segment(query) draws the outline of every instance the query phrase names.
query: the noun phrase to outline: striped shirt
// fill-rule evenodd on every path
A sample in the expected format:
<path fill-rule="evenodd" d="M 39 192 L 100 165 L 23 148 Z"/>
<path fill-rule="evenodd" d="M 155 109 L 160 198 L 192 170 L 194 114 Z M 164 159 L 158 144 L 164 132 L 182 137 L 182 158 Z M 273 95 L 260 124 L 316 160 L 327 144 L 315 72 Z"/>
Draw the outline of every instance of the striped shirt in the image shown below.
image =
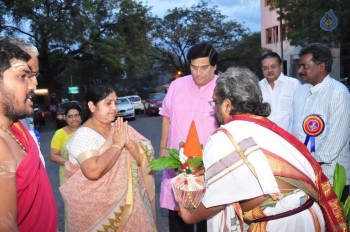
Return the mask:
<path fill-rule="evenodd" d="M 297 89 L 294 96 L 290 118 L 289 131 L 300 140 L 304 142 L 306 138 L 306 135 L 303 129 L 303 121 L 308 115 L 317 114 L 321 116 L 325 124 L 325 127 L 323 132 L 315 138 L 315 150 L 312 154 L 318 162 L 323 162 L 322 168 L 325 174 L 333 184 L 334 169 L 337 162 L 346 168 L 345 169 L 350 171 L 350 145 L 349 141 L 350 123 L 350 94 L 346 87 L 338 81 L 327 75 L 325 79 L 320 83 L 314 86 L 308 84 L 304 84 Z M 347 185 L 350 181 L 350 172 L 348 171 L 347 174 Z M 310 150 L 310 140 L 307 145 Z"/>

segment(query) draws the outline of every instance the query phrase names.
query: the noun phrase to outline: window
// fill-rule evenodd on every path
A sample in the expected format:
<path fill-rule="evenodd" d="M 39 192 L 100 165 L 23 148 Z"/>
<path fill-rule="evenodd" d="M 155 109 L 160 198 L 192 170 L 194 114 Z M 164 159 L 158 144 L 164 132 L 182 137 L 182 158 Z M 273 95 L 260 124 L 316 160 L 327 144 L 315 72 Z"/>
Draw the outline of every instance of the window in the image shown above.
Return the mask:
<path fill-rule="evenodd" d="M 267 28 L 266 31 L 266 44 L 275 43 L 279 42 L 279 30 L 278 26 L 273 26 L 275 27 Z"/>
<path fill-rule="evenodd" d="M 272 42 L 278 42 L 279 40 L 279 33 L 278 26 L 274 26 L 273 28 L 274 34 L 274 41 Z"/>
<path fill-rule="evenodd" d="M 131 102 L 140 102 L 141 100 L 141 98 L 137 96 L 131 96 L 133 97 L 128 97 Z"/>
<path fill-rule="evenodd" d="M 272 28 L 268 28 L 267 30 L 266 28 L 266 44 L 268 44 L 272 43 Z"/>

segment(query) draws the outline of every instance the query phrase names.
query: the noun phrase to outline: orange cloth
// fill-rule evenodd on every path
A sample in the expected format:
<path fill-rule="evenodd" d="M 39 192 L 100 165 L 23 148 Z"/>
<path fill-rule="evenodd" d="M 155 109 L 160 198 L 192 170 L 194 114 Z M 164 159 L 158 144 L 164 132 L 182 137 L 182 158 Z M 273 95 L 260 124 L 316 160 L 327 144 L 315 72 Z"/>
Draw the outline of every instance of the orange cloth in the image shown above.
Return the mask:
<path fill-rule="evenodd" d="M 202 157 L 202 147 L 200 143 L 197 131 L 195 124 L 196 123 L 192 120 L 190 128 L 186 141 L 184 145 L 184 154 L 189 157 Z"/>

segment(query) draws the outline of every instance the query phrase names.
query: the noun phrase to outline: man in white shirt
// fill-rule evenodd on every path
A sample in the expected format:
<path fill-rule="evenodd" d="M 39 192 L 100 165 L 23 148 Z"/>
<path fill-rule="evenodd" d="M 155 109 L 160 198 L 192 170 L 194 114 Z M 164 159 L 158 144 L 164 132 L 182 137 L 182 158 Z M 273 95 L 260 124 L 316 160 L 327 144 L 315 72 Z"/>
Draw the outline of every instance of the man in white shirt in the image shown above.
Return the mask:
<path fill-rule="evenodd" d="M 296 91 L 293 101 L 290 125 L 289 131 L 301 141 L 306 144 L 317 161 L 321 164 L 323 171 L 328 178 L 333 183 L 334 170 L 337 163 L 341 164 L 345 169 L 347 173 L 346 187 L 342 197 L 349 197 L 350 171 L 350 140 L 349 136 L 350 120 L 350 95 L 348 90 L 345 85 L 336 80 L 329 75 L 332 69 L 333 58 L 330 49 L 324 45 L 318 43 L 305 46 L 299 53 L 300 59 L 298 72 L 301 80 L 304 84 Z"/>
<path fill-rule="evenodd" d="M 265 78 L 260 81 L 259 85 L 261 89 L 263 97 L 263 101 L 269 103 L 271 107 L 271 113 L 268 119 L 269 119 L 281 127 L 286 130 L 288 129 L 289 121 L 290 110 L 294 93 L 296 89 L 301 83 L 295 78 L 290 77 L 286 76 L 282 73 L 282 61 L 280 57 L 277 53 L 273 52 L 268 52 L 261 57 L 261 61 L 263 74 Z"/>

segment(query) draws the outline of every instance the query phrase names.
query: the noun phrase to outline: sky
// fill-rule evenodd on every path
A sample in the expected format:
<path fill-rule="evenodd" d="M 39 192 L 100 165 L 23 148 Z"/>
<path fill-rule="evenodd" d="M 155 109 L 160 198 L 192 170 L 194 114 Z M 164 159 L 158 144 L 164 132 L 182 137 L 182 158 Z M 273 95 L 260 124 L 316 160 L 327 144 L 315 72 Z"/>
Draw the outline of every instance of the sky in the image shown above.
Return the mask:
<path fill-rule="evenodd" d="M 251 32 L 258 32 L 261 30 L 260 17 L 260 0 L 207 0 L 210 6 L 218 6 L 218 8 L 222 14 L 228 16 L 229 19 L 233 19 L 242 24 L 246 27 L 250 29 Z M 184 7 L 182 6 L 190 7 L 197 4 L 200 1 L 196 0 L 139 0 L 146 5 L 152 7 L 152 14 L 159 17 L 163 17 L 168 9 L 172 9 L 176 7 Z"/>

